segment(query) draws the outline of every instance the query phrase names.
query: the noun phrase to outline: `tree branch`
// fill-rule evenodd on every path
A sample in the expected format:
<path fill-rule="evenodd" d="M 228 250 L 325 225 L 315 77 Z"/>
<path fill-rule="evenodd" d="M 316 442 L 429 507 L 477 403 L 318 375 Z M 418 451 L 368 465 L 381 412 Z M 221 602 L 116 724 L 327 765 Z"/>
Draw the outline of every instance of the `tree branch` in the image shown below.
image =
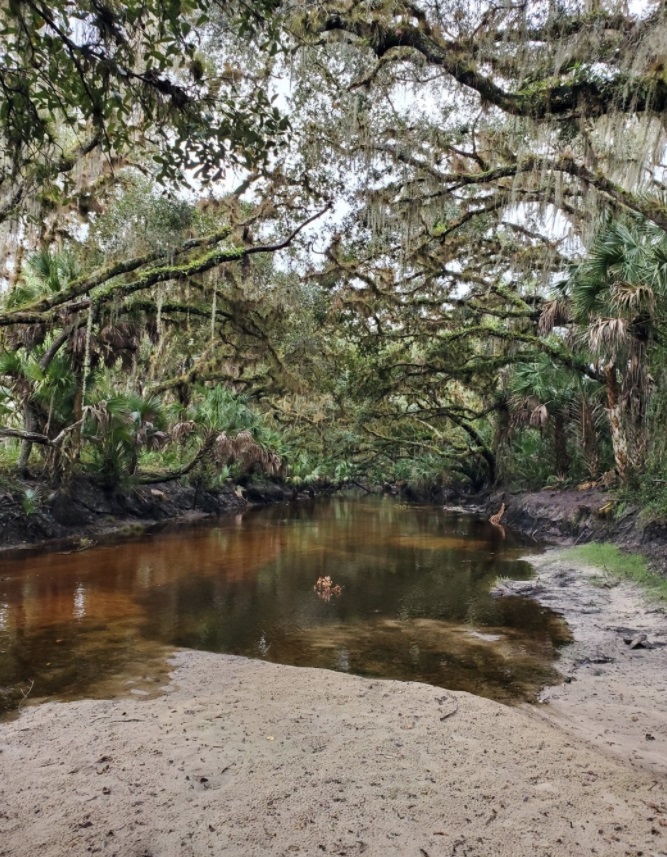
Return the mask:
<path fill-rule="evenodd" d="M 145 271 L 130 283 L 112 283 L 89 299 L 99 306 L 121 297 L 125 297 L 162 282 L 187 279 L 229 262 L 237 262 L 253 254 L 276 252 L 289 246 L 301 231 L 331 208 L 330 202 L 325 207 L 305 220 L 283 240 L 275 244 L 261 245 L 246 248 L 240 247 L 217 249 L 201 257 L 180 265 L 168 265 Z M 21 324 L 43 323 L 51 320 L 55 308 L 61 307 L 60 313 L 82 308 L 78 305 L 68 307 L 67 302 L 88 293 L 94 288 L 124 273 L 135 270 L 149 263 L 156 254 L 148 254 L 105 269 L 97 274 L 73 284 L 66 289 L 23 309 L 0 313 L 0 327 Z M 194 239 L 181 246 L 178 255 L 196 247 L 205 247 L 218 242 L 229 233 L 229 226 L 222 231 L 203 239 Z"/>
<path fill-rule="evenodd" d="M 609 80 L 597 79 L 592 75 L 586 79 L 542 81 L 528 89 L 520 89 L 514 92 L 503 89 L 477 70 L 477 44 L 447 40 L 436 34 L 435 29 L 415 26 L 402 20 L 394 21 L 382 21 L 377 17 L 358 16 L 345 12 L 332 12 L 320 20 L 314 14 L 311 25 L 316 32 L 344 31 L 353 35 L 370 47 L 379 58 L 383 58 L 390 50 L 410 48 L 419 54 L 430 64 L 443 69 L 460 84 L 477 92 L 484 102 L 493 104 L 508 114 L 538 119 L 550 116 L 576 115 L 599 116 L 615 111 L 639 113 L 644 112 L 662 113 L 667 107 L 667 82 L 660 77 L 636 76 L 630 83 L 626 74 Z"/>

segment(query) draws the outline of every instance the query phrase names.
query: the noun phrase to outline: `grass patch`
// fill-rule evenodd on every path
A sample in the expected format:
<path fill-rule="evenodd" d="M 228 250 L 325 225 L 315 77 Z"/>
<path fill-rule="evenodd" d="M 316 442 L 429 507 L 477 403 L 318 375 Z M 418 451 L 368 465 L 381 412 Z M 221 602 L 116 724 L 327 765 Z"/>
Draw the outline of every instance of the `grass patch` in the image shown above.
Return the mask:
<path fill-rule="evenodd" d="M 622 552 L 616 545 L 608 543 L 591 543 L 566 549 L 563 553 L 567 559 L 578 561 L 601 569 L 608 575 L 617 579 L 626 579 L 637 583 L 653 598 L 667 603 L 667 579 L 656 572 L 651 570 L 645 557 L 639 554 Z"/>

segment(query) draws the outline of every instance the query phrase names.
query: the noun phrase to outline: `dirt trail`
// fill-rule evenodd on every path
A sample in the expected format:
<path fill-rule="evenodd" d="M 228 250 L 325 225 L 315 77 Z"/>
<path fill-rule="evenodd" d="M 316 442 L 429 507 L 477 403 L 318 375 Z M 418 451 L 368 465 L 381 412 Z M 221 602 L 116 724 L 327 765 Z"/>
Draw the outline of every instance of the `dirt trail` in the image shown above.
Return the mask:
<path fill-rule="evenodd" d="M 294 668 L 220 655 L 186 652 L 176 654 L 174 678 L 165 695 L 153 700 L 124 699 L 47 704 L 26 709 L 16 721 L 0 724 L 0 854 L 4 857 L 73 857 L 95 853 L 125 857 L 202 857 L 206 855 L 350 855 L 418 857 L 494 857 L 601 855 L 667 855 L 667 806 L 664 779 L 605 755 L 535 715 L 463 693 L 447 692 L 427 685 L 374 680 L 317 670 Z"/>

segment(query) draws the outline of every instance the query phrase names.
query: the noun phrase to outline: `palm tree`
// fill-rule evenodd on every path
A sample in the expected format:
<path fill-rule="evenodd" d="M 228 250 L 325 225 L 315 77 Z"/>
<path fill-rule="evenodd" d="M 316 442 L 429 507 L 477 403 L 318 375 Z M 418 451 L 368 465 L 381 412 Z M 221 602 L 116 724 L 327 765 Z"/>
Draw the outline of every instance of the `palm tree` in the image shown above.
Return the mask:
<path fill-rule="evenodd" d="M 0 354 L 0 377 L 5 393 L 5 397 L 12 402 L 11 412 L 16 415 L 18 411 L 22 414 L 23 430 L 27 435 L 38 431 L 35 411 L 32 401 L 33 388 L 35 383 L 41 375 L 38 364 L 33 359 L 27 359 L 17 350 L 6 350 Z M 18 469 L 21 476 L 27 476 L 28 462 L 33 443 L 25 437 L 21 445 L 21 450 L 18 463 Z"/>
<path fill-rule="evenodd" d="M 42 432 L 47 421 L 40 407 L 40 392 L 51 364 L 67 337 L 57 335 L 57 331 L 43 323 L 17 326 L 4 334 L 4 344 L 7 350 L 2 357 L 2 374 L 11 380 L 11 386 L 19 401 L 23 415 L 23 427 L 26 434 Z M 26 263 L 25 275 L 7 295 L 4 302 L 7 309 L 15 309 L 48 295 L 60 291 L 79 275 L 79 269 L 73 256 L 68 253 L 53 253 L 47 249 L 31 254 Z M 17 467 L 24 477 L 28 472 L 28 466 L 33 444 L 31 440 L 24 438 Z M 51 396 L 55 394 L 55 387 L 51 388 Z"/>
<path fill-rule="evenodd" d="M 110 395 L 85 409 L 85 436 L 93 448 L 96 465 L 106 484 L 113 486 L 121 480 L 124 474 L 135 475 L 139 456 L 142 450 L 153 451 L 160 449 L 168 442 L 169 436 L 165 430 L 166 420 L 161 402 L 155 397 L 142 397 L 136 394 L 120 395 Z"/>
<path fill-rule="evenodd" d="M 534 362 L 517 364 L 509 381 L 510 405 L 516 421 L 544 430 L 551 424 L 553 428 L 553 454 L 557 476 L 564 478 L 569 475 L 571 463 L 567 442 L 568 424 L 572 424 L 578 437 L 578 448 L 581 452 L 590 477 L 594 479 L 598 476 L 599 459 L 596 433 L 597 409 L 596 397 L 600 385 L 589 378 L 558 365 L 545 355 Z"/>
<path fill-rule="evenodd" d="M 616 466 L 620 480 L 625 484 L 644 459 L 647 445 L 646 419 L 651 387 L 648 358 L 651 346 L 658 338 L 667 306 L 667 233 L 650 223 L 633 219 L 607 221 L 600 228 L 584 261 L 573 266 L 561 287 L 570 304 L 573 320 L 583 328 L 586 343 L 594 357 L 606 388 L 607 410 Z"/>
<path fill-rule="evenodd" d="M 219 470 L 233 464 L 245 475 L 257 469 L 270 476 L 278 475 L 282 471 L 283 461 L 276 448 L 279 437 L 265 426 L 259 413 L 250 408 L 245 399 L 220 386 L 210 388 L 199 388 L 197 399 L 172 430 L 172 437 L 181 442 L 193 435 L 201 437 L 201 447 L 197 455 L 199 459 L 210 458 Z"/>
<path fill-rule="evenodd" d="M 92 307 L 67 315 L 60 327 L 41 324 L 20 325 L 4 335 L 7 356 L 3 356 L 7 376 L 20 401 L 25 433 L 38 432 L 55 425 L 52 421 L 53 411 L 65 413 L 72 424 L 83 425 L 85 390 L 90 388 L 94 379 L 93 372 L 98 365 L 110 367 L 119 362 L 126 371 L 132 366 L 139 347 L 143 326 L 141 317 L 128 310 L 122 319 L 93 325 Z M 7 308 L 17 308 L 64 289 L 81 274 L 75 259 L 70 253 L 58 253 L 44 250 L 31 255 L 26 264 L 25 276 L 5 298 Z M 26 474 L 33 443 L 26 437 L 23 441 L 18 467 L 21 473 Z M 72 436 L 74 447 L 71 452 L 72 463 L 78 458 L 82 432 L 77 427 Z M 50 399 L 45 408 L 44 399 L 47 394 Z"/>
<path fill-rule="evenodd" d="M 570 459 L 567 442 L 567 426 L 570 409 L 574 399 L 576 387 L 571 373 L 555 364 L 545 356 L 541 360 L 516 365 L 509 384 L 510 406 L 520 423 L 526 423 L 543 431 L 550 423 L 553 427 L 553 452 L 556 474 L 560 477 L 567 477 L 570 469 Z"/>

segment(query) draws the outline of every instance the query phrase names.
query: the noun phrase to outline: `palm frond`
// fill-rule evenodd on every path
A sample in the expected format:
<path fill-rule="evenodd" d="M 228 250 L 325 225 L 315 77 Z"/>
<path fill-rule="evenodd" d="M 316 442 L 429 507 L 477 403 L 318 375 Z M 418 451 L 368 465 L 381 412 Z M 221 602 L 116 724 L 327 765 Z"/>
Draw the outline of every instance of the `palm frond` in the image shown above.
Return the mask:
<path fill-rule="evenodd" d="M 566 326 L 571 320 L 571 315 L 569 306 L 566 300 L 561 298 L 551 300 L 545 303 L 539 318 L 538 325 L 538 331 L 540 335 L 545 335 L 551 332 L 557 327 Z"/>
<path fill-rule="evenodd" d="M 26 261 L 26 267 L 29 273 L 33 275 L 42 284 L 47 286 L 52 291 L 57 291 L 59 286 L 59 276 L 57 258 L 49 249 L 42 249 L 31 254 Z"/>
<path fill-rule="evenodd" d="M 549 411 L 546 405 L 540 404 L 534 408 L 529 417 L 529 425 L 532 427 L 537 427 L 541 429 L 546 425 L 549 419 Z"/>
<path fill-rule="evenodd" d="M 32 278 L 34 284 L 40 286 L 43 291 L 57 292 L 62 290 L 66 285 L 80 275 L 80 268 L 74 256 L 67 252 L 53 252 L 49 249 L 43 249 L 30 255 L 26 262 L 28 278 Z"/>
<path fill-rule="evenodd" d="M 234 437 L 224 432 L 216 437 L 213 448 L 214 458 L 220 467 L 234 463 L 240 466 L 243 472 L 249 472 L 256 468 L 268 475 L 278 475 L 281 471 L 283 466 L 282 459 L 273 451 L 267 449 L 257 442 L 249 431 L 241 431 Z"/>
<path fill-rule="evenodd" d="M 196 431 L 197 425 L 194 420 L 186 420 L 184 421 L 180 421 L 173 426 L 170 433 L 172 440 L 179 443 L 183 443 L 188 438 Z"/>
<path fill-rule="evenodd" d="M 648 284 L 640 282 L 635 284 L 625 281 L 621 281 L 613 284 L 610 290 L 611 303 L 621 312 L 634 313 L 642 311 L 648 311 L 652 317 L 656 309 L 656 296 L 654 290 Z"/>
<path fill-rule="evenodd" d="M 588 340 L 591 350 L 597 354 L 603 354 L 606 350 L 615 356 L 629 341 L 628 320 L 618 317 L 613 318 L 600 318 L 591 323 L 587 332 Z"/>

